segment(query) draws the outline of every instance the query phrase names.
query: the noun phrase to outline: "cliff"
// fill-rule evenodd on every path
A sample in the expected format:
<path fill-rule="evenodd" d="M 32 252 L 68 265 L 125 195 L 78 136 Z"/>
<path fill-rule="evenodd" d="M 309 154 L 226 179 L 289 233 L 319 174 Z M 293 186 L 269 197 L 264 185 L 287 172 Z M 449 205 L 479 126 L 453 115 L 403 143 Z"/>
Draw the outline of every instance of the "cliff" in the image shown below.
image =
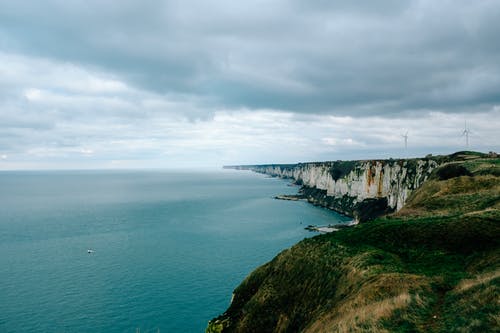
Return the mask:
<path fill-rule="evenodd" d="M 273 165 L 226 166 L 231 169 L 250 170 L 276 177 L 295 179 L 296 184 L 302 185 L 301 194 L 311 203 L 329 208 L 346 215 L 351 216 L 362 222 L 383 214 L 401 209 L 412 192 L 420 186 L 438 166 L 447 160 L 442 157 L 400 160 L 342 161 Z"/>
<path fill-rule="evenodd" d="M 446 162 L 431 173 L 425 181 L 407 197 L 405 205 L 398 212 L 336 232 L 309 238 L 286 250 L 253 272 L 235 289 L 232 301 L 226 312 L 208 323 L 207 332 L 447 332 L 498 332 L 500 276 L 500 159 L 477 154 L 461 153 L 446 157 Z"/>

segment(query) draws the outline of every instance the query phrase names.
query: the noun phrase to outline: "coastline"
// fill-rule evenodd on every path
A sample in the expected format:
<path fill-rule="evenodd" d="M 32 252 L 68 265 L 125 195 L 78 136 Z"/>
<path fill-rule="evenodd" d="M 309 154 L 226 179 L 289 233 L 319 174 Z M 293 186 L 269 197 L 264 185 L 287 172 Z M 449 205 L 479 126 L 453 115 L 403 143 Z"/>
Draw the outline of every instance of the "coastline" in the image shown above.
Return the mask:
<path fill-rule="evenodd" d="M 321 226 L 313 225 L 309 225 L 304 228 L 305 229 L 313 232 L 326 233 L 335 232 L 345 228 L 347 228 L 355 226 L 358 224 L 355 220 L 352 220 L 352 221 L 348 223 L 330 224 Z"/>
<path fill-rule="evenodd" d="M 499 293 L 500 261 L 498 254 L 500 247 L 500 211 L 498 205 L 498 188 L 500 184 L 500 160 L 483 154 L 466 152 L 451 155 L 450 161 L 441 166 L 417 188 L 404 207 L 395 213 L 376 218 L 372 221 L 342 228 L 336 232 L 327 232 L 301 241 L 250 273 L 234 291 L 232 303 L 224 313 L 208 322 L 206 332 L 274 332 L 375 331 L 400 332 L 402 327 L 407 331 L 428 332 L 469 331 L 473 330 L 490 331 L 496 326 L 500 308 L 493 306 L 495 299 L 490 296 Z M 311 226 L 307 227 L 314 231 L 337 229 L 335 225 Z"/>

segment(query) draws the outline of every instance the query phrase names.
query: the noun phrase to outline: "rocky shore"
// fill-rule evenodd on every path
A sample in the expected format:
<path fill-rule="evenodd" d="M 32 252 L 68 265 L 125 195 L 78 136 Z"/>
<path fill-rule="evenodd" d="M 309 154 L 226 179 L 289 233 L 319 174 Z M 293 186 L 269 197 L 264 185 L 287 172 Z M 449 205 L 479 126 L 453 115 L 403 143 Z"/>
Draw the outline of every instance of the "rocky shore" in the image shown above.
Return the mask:
<path fill-rule="evenodd" d="M 242 170 L 250 170 L 276 177 L 293 180 L 293 182 L 301 187 L 299 195 L 295 196 L 284 195 L 277 198 L 285 200 L 306 200 L 312 204 L 325 207 L 354 218 L 361 223 L 381 215 L 396 211 L 402 208 L 411 193 L 421 185 L 438 166 L 446 162 L 448 158 L 439 156 L 418 159 L 398 160 L 371 160 L 320 162 L 289 164 L 252 165 L 244 166 L 228 166 L 224 167 Z"/>

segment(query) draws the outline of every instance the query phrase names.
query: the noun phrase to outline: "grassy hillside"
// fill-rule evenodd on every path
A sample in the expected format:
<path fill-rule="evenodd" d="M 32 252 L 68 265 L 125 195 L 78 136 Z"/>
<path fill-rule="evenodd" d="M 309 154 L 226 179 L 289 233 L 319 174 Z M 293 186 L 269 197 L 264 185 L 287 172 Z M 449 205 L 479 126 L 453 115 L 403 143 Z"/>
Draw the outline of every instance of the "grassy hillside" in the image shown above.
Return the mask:
<path fill-rule="evenodd" d="M 415 191 L 405 207 L 397 213 L 351 228 L 305 240 L 280 254 L 270 262 L 262 266 L 249 275 L 235 291 L 234 299 L 227 312 L 209 323 L 207 332 L 471 332 L 500 332 L 500 158 L 487 158 L 483 155 L 462 153 L 450 158 L 450 162 L 439 169 L 419 190 Z"/>

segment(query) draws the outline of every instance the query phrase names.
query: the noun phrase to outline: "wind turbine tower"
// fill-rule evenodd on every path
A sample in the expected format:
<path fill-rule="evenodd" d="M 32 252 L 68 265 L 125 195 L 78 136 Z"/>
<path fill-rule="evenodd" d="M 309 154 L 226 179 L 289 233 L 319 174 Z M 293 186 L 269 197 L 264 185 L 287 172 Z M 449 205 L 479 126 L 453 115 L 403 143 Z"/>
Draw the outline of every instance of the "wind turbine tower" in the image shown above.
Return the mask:
<path fill-rule="evenodd" d="M 466 140 L 466 146 L 468 149 L 469 145 L 469 134 L 471 133 L 469 129 L 467 128 L 467 124 L 465 120 L 465 125 L 463 133 L 462 131 L 462 136 L 465 136 Z"/>
<path fill-rule="evenodd" d="M 404 138 L 405 146 L 405 150 L 407 150 L 408 135 L 408 131 L 403 135 L 401 136 Z"/>

